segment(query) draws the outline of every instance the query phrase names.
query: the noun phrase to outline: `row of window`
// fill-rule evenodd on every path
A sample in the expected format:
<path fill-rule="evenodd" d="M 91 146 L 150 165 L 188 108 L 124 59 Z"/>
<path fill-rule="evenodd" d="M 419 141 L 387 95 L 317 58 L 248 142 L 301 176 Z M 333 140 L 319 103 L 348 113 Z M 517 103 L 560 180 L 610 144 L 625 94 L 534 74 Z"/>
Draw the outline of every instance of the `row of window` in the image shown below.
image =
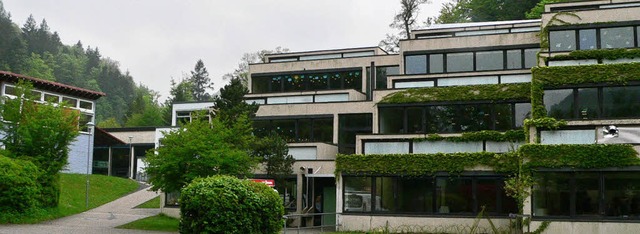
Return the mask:
<path fill-rule="evenodd" d="M 65 103 L 68 107 L 76 109 L 82 109 L 88 111 L 93 111 L 93 102 L 81 100 L 74 98 L 55 94 L 32 90 L 30 98 L 37 101 L 41 101 L 53 103 Z M 10 85 L 6 85 L 4 89 L 4 95 L 16 96 L 16 90 L 15 86 Z"/>
<path fill-rule="evenodd" d="M 388 76 L 391 75 L 398 75 L 399 73 L 399 66 L 376 66 L 375 84 L 374 89 L 379 90 L 387 89 L 387 84 Z M 371 71 L 370 67 L 367 67 L 367 78 L 371 78 Z"/>
<path fill-rule="evenodd" d="M 349 52 L 339 53 L 322 54 L 312 55 L 304 55 L 287 57 L 275 58 L 270 58 L 268 62 L 282 62 L 303 61 L 316 60 L 327 59 L 350 58 L 356 57 L 373 56 L 375 55 L 375 51 L 372 50 L 370 51 Z"/>
<path fill-rule="evenodd" d="M 252 93 L 275 93 L 284 92 L 307 91 L 349 89 L 362 90 L 362 74 L 361 70 L 347 70 L 349 71 L 319 72 L 281 75 L 259 76 L 253 77 L 252 82 Z"/>
<path fill-rule="evenodd" d="M 322 118 L 312 118 L 290 119 L 258 120 L 254 120 L 254 131 L 257 136 L 267 136 L 269 132 L 273 131 L 277 133 L 288 142 L 326 142 L 330 143 L 333 142 L 333 118 L 329 117 L 324 117 Z"/>
<path fill-rule="evenodd" d="M 432 54 L 405 55 L 405 74 L 433 74 L 459 72 L 482 71 L 527 69 L 537 65 L 537 52 L 541 49 L 537 48 L 530 49 L 521 49 L 501 50 L 470 52 L 442 53 Z"/>
<path fill-rule="evenodd" d="M 531 109 L 531 103 L 513 103 L 491 104 L 485 104 L 438 105 L 426 106 L 394 107 L 379 107 L 379 114 L 380 134 L 387 134 L 410 133 L 451 133 L 469 131 L 492 130 L 507 130 L 521 127 L 525 118 L 529 116 Z"/>
<path fill-rule="evenodd" d="M 606 87 L 580 88 L 545 90 L 544 93 L 544 102 L 548 115 L 558 119 L 583 119 L 606 118 L 621 118 L 640 117 L 640 86 L 620 86 L 618 87 Z"/>
<path fill-rule="evenodd" d="M 550 51 L 554 52 L 580 50 L 607 49 L 618 48 L 629 48 L 638 47 L 640 44 L 640 37 L 637 32 L 639 27 L 628 26 L 626 27 L 616 27 L 588 29 L 580 29 L 562 30 L 550 31 L 549 38 Z"/>
<path fill-rule="evenodd" d="M 577 217 L 585 219 L 640 219 L 640 172 L 549 172 L 539 173 L 534 176 L 536 180 L 532 195 L 532 211 L 534 216 L 542 217 L 557 218 Z"/>
<path fill-rule="evenodd" d="M 486 213 L 504 215 L 517 212 L 517 206 L 516 201 L 506 195 L 503 188 L 504 182 L 503 178 L 498 176 L 450 177 L 355 177 L 344 176 L 343 212 L 392 213 L 423 214 L 443 214 L 474 215 L 481 211 L 483 206 Z"/>

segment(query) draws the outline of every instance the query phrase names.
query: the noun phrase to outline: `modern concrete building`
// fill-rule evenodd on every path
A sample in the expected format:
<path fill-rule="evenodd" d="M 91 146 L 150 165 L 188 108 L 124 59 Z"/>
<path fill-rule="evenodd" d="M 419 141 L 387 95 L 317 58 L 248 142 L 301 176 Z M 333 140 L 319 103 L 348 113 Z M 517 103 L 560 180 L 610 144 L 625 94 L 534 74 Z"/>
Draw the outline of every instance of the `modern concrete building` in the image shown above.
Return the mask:
<path fill-rule="evenodd" d="M 281 193 L 290 212 L 301 214 L 312 210 L 319 200 L 323 212 L 340 212 L 339 216 L 323 217 L 324 224 L 340 223 L 342 230 L 369 230 L 380 227 L 421 226 L 441 227 L 472 226 L 476 215 L 483 210 L 499 226 L 506 228 L 509 224 L 509 214 L 518 212 L 518 203 L 506 193 L 504 183 L 519 170 L 517 164 L 524 162 L 526 173 L 532 172 L 534 181 L 529 198 L 524 202 L 524 214 L 532 218 L 532 231 L 546 221 L 551 221 L 546 233 L 631 233 L 640 227 L 640 160 L 637 155 L 640 136 L 640 0 L 608 0 L 547 5 L 542 20 L 533 20 L 436 25 L 412 32 L 410 39 L 400 41 L 400 54 L 389 54 L 377 47 L 276 54 L 267 55 L 265 63 L 250 64 L 250 92 L 245 98 L 260 105 L 255 120 L 256 135 L 275 130 L 288 140 L 291 154 L 296 158 L 293 175 Z M 524 161 L 509 157 L 517 151 Z"/>
<path fill-rule="evenodd" d="M 80 113 L 78 124 L 80 130 L 80 134 L 71 145 L 69 153 L 68 164 L 63 172 L 70 173 L 79 173 L 81 174 L 92 173 L 92 168 L 86 168 L 93 163 L 91 157 L 93 146 L 93 128 L 88 126 L 87 123 L 95 121 L 95 116 L 96 100 L 105 95 L 104 93 L 85 89 L 45 80 L 4 71 L 0 71 L 0 77 L 1 95 L 6 97 L 15 98 L 15 88 L 17 83 L 21 81 L 30 82 L 33 86 L 33 92 L 35 99 L 41 102 L 60 103 L 66 103 L 67 107 Z"/>

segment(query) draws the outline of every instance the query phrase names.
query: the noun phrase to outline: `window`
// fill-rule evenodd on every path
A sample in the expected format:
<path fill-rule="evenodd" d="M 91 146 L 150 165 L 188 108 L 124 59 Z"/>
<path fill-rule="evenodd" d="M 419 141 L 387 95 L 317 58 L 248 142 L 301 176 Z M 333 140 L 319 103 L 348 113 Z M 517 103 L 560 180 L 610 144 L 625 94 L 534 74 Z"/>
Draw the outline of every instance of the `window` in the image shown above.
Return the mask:
<path fill-rule="evenodd" d="M 488 51 L 484 52 L 477 52 L 476 55 L 476 70 L 478 71 L 495 70 L 503 70 L 504 68 L 504 62 L 503 51 Z"/>
<path fill-rule="evenodd" d="M 551 31 L 550 34 L 549 39 L 550 51 L 554 52 L 559 51 L 570 51 L 576 49 L 576 45 L 575 30 L 564 30 L 562 31 Z"/>
<path fill-rule="evenodd" d="M 372 134 L 372 114 L 340 114 L 339 117 L 338 140 L 338 147 L 339 153 L 344 154 L 355 154 L 356 135 L 361 134 Z"/>
<path fill-rule="evenodd" d="M 444 58 L 443 54 L 432 54 L 430 55 L 429 56 L 429 73 L 440 73 L 444 72 Z"/>
<path fill-rule="evenodd" d="M 446 69 L 447 67 L 447 72 L 456 72 L 473 71 L 473 66 L 474 62 L 473 53 L 467 52 L 469 53 L 451 53 L 447 54 L 447 64 Z"/>
<path fill-rule="evenodd" d="M 573 118 L 573 110 L 574 104 L 573 89 L 561 89 L 559 90 L 544 90 L 544 102 L 547 112 L 548 116 L 561 119 L 569 119 Z"/>
<path fill-rule="evenodd" d="M 44 95 L 44 99 L 46 102 L 55 103 L 59 103 L 60 101 L 60 97 L 56 95 L 45 93 Z"/>
<path fill-rule="evenodd" d="M 361 70 L 343 70 L 345 71 L 321 72 L 303 72 L 292 74 L 279 74 L 267 76 L 261 75 L 252 77 L 252 93 L 266 93 L 289 92 L 311 91 L 318 90 L 328 90 L 349 89 L 362 90 L 362 74 Z"/>
<path fill-rule="evenodd" d="M 344 212 L 364 212 L 394 214 L 431 214 L 454 215 L 473 215 L 481 211 L 484 206 L 486 212 L 496 215 L 505 215 L 517 211 L 516 201 L 506 195 L 503 188 L 504 182 L 502 176 L 466 176 L 408 177 L 365 177 L 343 176 L 344 182 Z"/>
<path fill-rule="evenodd" d="M 579 30 L 579 39 L 580 37 L 579 44 L 579 49 L 582 50 L 590 50 L 597 49 L 597 45 L 596 30 L 594 29 L 587 29 L 583 30 Z"/>
<path fill-rule="evenodd" d="M 640 108 L 640 86 L 623 86 L 621 87 L 608 87 L 586 88 L 547 90 L 544 91 L 544 101 L 547 113 L 551 117 L 562 119 L 586 119 L 609 118 L 625 118 L 640 117 L 640 112 L 636 111 Z"/>
<path fill-rule="evenodd" d="M 399 66 L 387 66 L 383 67 L 376 67 L 376 72 L 375 89 L 378 90 L 382 90 L 387 89 L 388 74 L 389 75 L 395 75 L 399 74 Z"/>
<path fill-rule="evenodd" d="M 74 108 L 78 107 L 77 106 L 77 104 L 78 100 L 73 98 L 66 97 L 62 97 L 62 102 L 63 102 L 68 106 Z"/>
<path fill-rule="evenodd" d="M 525 49 L 524 52 L 525 64 L 524 68 L 530 68 L 534 67 L 538 65 L 537 54 L 539 51 L 539 49 L 537 48 L 535 49 Z"/>
<path fill-rule="evenodd" d="M 17 94 L 16 95 L 16 90 L 14 86 L 10 86 L 6 85 L 4 89 L 4 93 L 7 95 L 11 95 L 16 96 Z"/>
<path fill-rule="evenodd" d="M 380 107 L 379 112 L 380 134 L 421 133 L 452 133 L 468 131 L 493 130 L 498 130 L 503 131 L 521 127 L 524 120 L 529 114 L 532 106 L 528 103 L 496 103 L 492 104 L 466 104 L 436 105 L 401 107 Z M 516 116 L 514 116 L 514 108 L 517 108 L 515 112 Z"/>
<path fill-rule="evenodd" d="M 91 110 L 93 109 L 93 103 L 91 102 L 84 101 L 80 100 L 80 105 L 78 106 L 82 109 Z"/>
<path fill-rule="evenodd" d="M 620 27 L 616 28 L 606 28 L 600 29 L 601 48 L 629 48 L 634 47 L 634 34 L 633 27 Z"/>
<path fill-rule="evenodd" d="M 522 62 L 522 51 L 520 50 L 509 50 L 505 53 L 507 53 L 507 69 L 521 69 L 523 65 Z"/>
<path fill-rule="evenodd" d="M 427 73 L 427 59 L 426 55 L 408 55 L 406 56 L 405 57 L 405 74 L 422 74 Z"/>
<path fill-rule="evenodd" d="M 609 220 L 632 219 L 636 220 L 640 219 L 640 187 L 636 186 L 640 183 L 640 174 L 636 171 L 598 172 L 587 171 L 585 172 L 541 172 L 534 175 L 536 182 L 533 189 L 532 198 L 533 202 L 532 207 L 534 216 L 552 218 L 556 217 L 563 218 L 605 219 Z"/>
<path fill-rule="evenodd" d="M 333 118 L 301 118 L 299 119 L 285 119 L 263 120 L 254 120 L 254 134 L 258 136 L 267 136 L 271 131 L 275 131 L 279 135 L 288 142 L 326 142 L 331 143 L 333 140 Z"/>

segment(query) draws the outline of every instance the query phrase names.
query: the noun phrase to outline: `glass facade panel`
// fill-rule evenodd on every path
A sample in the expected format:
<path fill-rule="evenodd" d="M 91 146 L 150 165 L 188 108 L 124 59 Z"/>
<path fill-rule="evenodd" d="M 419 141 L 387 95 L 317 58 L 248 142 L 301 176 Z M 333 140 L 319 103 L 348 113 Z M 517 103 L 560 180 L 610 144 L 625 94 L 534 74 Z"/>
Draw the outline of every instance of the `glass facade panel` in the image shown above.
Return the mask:
<path fill-rule="evenodd" d="M 450 53 L 446 55 L 447 57 L 447 72 L 456 72 L 473 71 L 474 63 L 473 53 L 469 52 L 465 52 L 467 53 Z"/>
<path fill-rule="evenodd" d="M 297 132 L 298 130 L 297 138 L 295 142 L 312 142 L 313 137 L 312 133 L 315 126 L 316 125 L 312 125 L 312 120 L 310 119 L 299 119 L 297 122 Z"/>
<path fill-rule="evenodd" d="M 308 76 L 310 88 L 312 90 L 321 90 L 328 89 L 328 76 L 323 75 L 319 74 L 312 74 Z"/>
<path fill-rule="evenodd" d="M 330 143 L 333 142 L 333 119 L 331 118 L 326 118 L 322 119 L 314 119 L 313 124 L 313 141 L 316 142 L 326 142 Z"/>
<path fill-rule="evenodd" d="M 395 177 L 376 177 L 375 198 L 376 198 L 375 209 L 376 211 L 387 212 L 393 212 L 397 211 L 395 203 L 396 200 L 394 195 L 395 195 L 394 189 L 395 189 Z"/>
<path fill-rule="evenodd" d="M 296 142 L 297 139 L 296 134 L 296 120 L 273 120 L 272 123 L 272 129 L 288 142 Z"/>
<path fill-rule="evenodd" d="M 522 51 L 520 50 L 507 50 L 507 69 L 521 69 L 523 65 L 522 62 Z"/>
<path fill-rule="evenodd" d="M 350 72 L 346 72 L 342 75 L 346 76 L 344 78 L 344 85 L 343 89 L 354 89 L 360 91 L 361 91 L 362 83 L 362 78 L 361 71 L 352 71 Z"/>
<path fill-rule="evenodd" d="M 342 89 L 343 85 L 343 78 L 341 75 L 341 73 L 337 73 L 331 73 L 327 74 L 329 81 L 330 90 L 331 89 Z"/>
<path fill-rule="evenodd" d="M 619 27 L 617 28 L 604 28 L 600 29 L 601 48 L 605 49 L 614 48 L 629 48 L 634 47 L 634 43 L 635 41 L 633 27 Z"/>
<path fill-rule="evenodd" d="M 532 196 L 533 196 L 533 216 L 570 216 L 571 192 L 571 187 L 570 189 L 571 179 L 569 173 L 540 173 L 535 176 L 536 182 L 534 185 Z"/>
<path fill-rule="evenodd" d="M 440 73 L 444 72 L 444 58 L 443 54 L 431 54 L 429 57 L 429 73 Z"/>
<path fill-rule="evenodd" d="M 392 66 L 388 67 L 376 67 L 376 84 L 375 89 L 376 89 L 380 90 L 387 89 L 387 85 L 388 75 L 395 75 L 399 74 L 399 66 Z"/>
<path fill-rule="evenodd" d="M 412 108 L 407 108 L 407 126 L 408 130 L 407 133 L 423 133 L 424 131 L 423 127 L 424 119 L 424 108 L 418 107 L 410 107 Z"/>
<path fill-rule="evenodd" d="M 80 103 L 79 107 L 83 109 L 92 110 L 93 108 L 93 104 L 92 102 L 88 102 L 80 100 Z"/>
<path fill-rule="evenodd" d="M 373 122 L 372 118 L 372 114 L 344 114 L 339 116 L 338 141 L 338 147 L 339 153 L 344 154 L 355 154 L 356 134 L 372 134 L 372 126 Z"/>
<path fill-rule="evenodd" d="M 478 205 L 477 210 L 481 211 L 483 206 L 485 208 L 485 212 L 492 213 L 496 213 L 498 210 L 499 212 L 498 201 L 500 198 L 499 187 L 498 182 L 502 182 L 496 178 L 478 178 L 476 186 L 476 197 L 478 201 Z"/>
<path fill-rule="evenodd" d="M 562 89 L 558 90 L 544 90 L 544 104 L 547 111 L 548 116 L 560 119 L 569 119 L 573 118 L 574 100 L 573 93 L 573 89 Z"/>
<path fill-rule="evenodd" d="M 512 129 L 514 124 L 513 123 L 513 118 L 512 105 L 510 104 L 496 104 L 494 106 L 495 120 L 495 124 L 494 129 L 504 131 Z"/>
<path fill-rule="evenodd" d="M 478 71 L 495 70 L 503 70 L 504 68 L 504 58 L 503 51 L 487 51 L 483 52 L 477 52 L 476 55 L 476 70 Z"/>
<path fill-rule="evenodd" d="M 345 212 L 370 212 L 372 208 L 371 196 L 372 190 L 372 177 L 343 177 L 344 182 L 344 204 L 343 208 Z"/>
<path fill-rule="evenodd" d="M 538 48 L 534 49 L 526 49 L 524 50 L 525 68 L 530 68 L 534 67 L 538 65 L 537 54 L 540 50 L 541 49 Z"/>
<path fill-rule="evenodd" d="M 530 103 L 516 103 L 515 106 L 515 125 L 517 128 L 522 127 L 526 118 L 530 118 L 532 108 Z"/>
<path fill-rule="evenodd" d="M 576 198 L 576 202 L 575 207 L 576 211 L 576 215 L 591 216 L 595 216 L 599 215 L 599 202 L 600 198 L 599 193 L 599 175 L 592 173 L 579 173 L 575 175 Z"/>
<path fill-rule="evenodd" d="M 404 133 L 404 108 L 380 108 L 379 111 L 380 133 L 385 134 L 391 134 Z"/>
<path fill-rule="evenodd" d="M 403 212 L 412 213 L 433 213 L 433 204 L 434 180 L 430 178 L 398 178 L 397 188 L 398 190 L 398 210 Z"/>
<path fill-rule="evenodd" d="M 438 213 L 474 213 L 473 204 L 473 190 L 472 181 L 470 178 L 453 177 L 449 178 L 436 178 L 436 205 Z"/>
<path fill-rule="evenodd" d="M 578 98 L 577 102 L 579 118 L 582 119 L 590 119 L 599 117 L 598 93 L 597 88 L 583 88 L 578 90 Z"/>
<path fill-rule="evenodd" d="M 640 173 L 636 172 L 619 172 L 615 173 L 609 173 L 604 175 L 604 190 L 605 213 L 607 217 L 627 219 L 630 218 L 636 219 L 640 218 Z"/>
<path fill-rule="evenodd" d="M 628 86 L 624 87 L 603 87 L 603 117 L 612 117 L 616 118 L 631 117 L 636 117 L 640 116 L 640 112 L 637 110 L 640 110 L 640 86 Z"/>
<path fill-rule="evenodd" d="M 307 91 L 322 90 L 351 89 L 362 90 L 362 70 L 351 70 L 349 71 L 319 72 L 292 74 L 265 76 L 252 77 L 252 93 L 269 93 L 286 92 Z"/>
<path fill-rule="evenodd" d="M 284 81 L 284 90 L 285 92 L 294 91 L 302 91 L 306 90 L 307 77 L 304 75 L 286 75 Z"/>
<path fill-rule="evenodd" d="M 427 59 L 426 55 L 407 55 L 409 56 L 405 56 L 405 74 L 425 74 L 427 71 Z"/>
<path fill-rule="evenodd" d="M 584 30 L 579 30 L 579 49 L 582 50 L 590 50 L 597 49 L 597 45 L 596 30 L 594 29 L 586 29 Z"/>
<path fill-rule="evenodd" d="M 565 30 L 561 31 L 551 31 L 549 37 L 550 51 L 554 52 L 557 51 L 570 51 L 576 49 L 576 34 L 574 30 Z"/>

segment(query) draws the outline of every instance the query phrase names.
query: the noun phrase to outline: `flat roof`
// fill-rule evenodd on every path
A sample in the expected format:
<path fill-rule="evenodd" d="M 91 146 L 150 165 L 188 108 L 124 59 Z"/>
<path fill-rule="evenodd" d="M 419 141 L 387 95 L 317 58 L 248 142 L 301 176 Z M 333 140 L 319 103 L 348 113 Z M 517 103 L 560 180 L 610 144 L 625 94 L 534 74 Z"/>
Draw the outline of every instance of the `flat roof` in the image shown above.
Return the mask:
<path fill-rule="evenodd" d="M 518 24 L 541 23 L 541 19 L 536 19 L 532 20 L 521 20 L 503 21 L 499 21 L 477 22 L 462 23 L 440 24 L 434 24 L 426 28 L 415 30 L 413 30 L 414 32 L 423 31 L 443 29 L 466 28 L 469 27 L 473 27 L 496 26 L 501 25 Z"/>
<path fill-rule="evenodd" d="M 105 93 L 82 88 L 77 87 L 60 83 L 37 78 L 14 73 L 6 71 L 0 71 L 0 81 L 5 81 L 13 83 L 17 83 L 21 80 L 27 81 L 32 83 L 35 88 L 42 90 L 55 92 L 72 96 L 79 97 L 87 98 L 92 100 L 96 100 L 103 96 L 107 96 Z"/>

